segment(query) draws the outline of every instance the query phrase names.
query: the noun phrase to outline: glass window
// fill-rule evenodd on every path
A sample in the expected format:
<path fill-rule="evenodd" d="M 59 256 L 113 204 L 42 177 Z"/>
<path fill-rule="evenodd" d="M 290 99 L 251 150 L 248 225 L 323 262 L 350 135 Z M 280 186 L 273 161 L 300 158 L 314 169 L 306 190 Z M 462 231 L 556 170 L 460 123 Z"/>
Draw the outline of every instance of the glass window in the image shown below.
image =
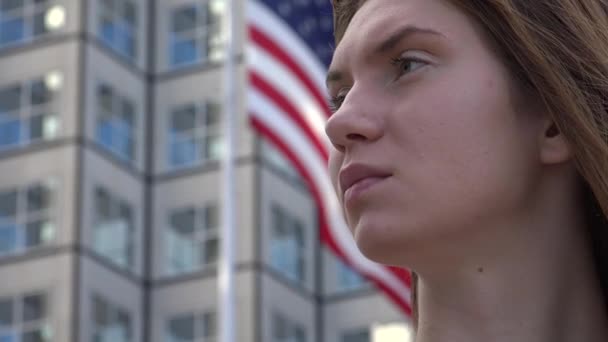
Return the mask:
<path fill-rule="evenodd" d="M 31 186 L 0 191 L 0 256 L 22 252 L 48 244 L 53 240 L 55 233 L 56 184 L 51 180 L 46 182 L 33 184 Z"/>
<path fill-rule="evenodd" d="M 204 312 L 206 313 L 196 314 L 192 313 L 179 315 L 172 317 L 167 320 L 166 333 L 166 338 L 167 342 L 209 342 L 214 341 L 217 336 L 217 318 L 215 312 Z"/>
<path fill-rule="evenodd" d="M 305 250 L 304 227 L 302 223 L 296 218 L 292 216 L 285 210 L 277 205 L 272 206 L 272 237 L 270 245 L 271 263 L 274 268 L 288 278 L 297 282 L 302 282 L 305 277 Z"/>
<path fill-rule="evenodd" d="M 197 20 L 198 15 L 197 6 L 190 6 L 178 9 L 174 11 L 172 18 L 172 31 L 171 29 L 172 46 L 171 65 L 178 65 L 196 62 L 200 59 L 200 49 L 198 49 L 198 42 L 195 37 L 188 37 L 188 32 L 195 32 L 198 25 Z"/>
<path fill-rule="evenodd" d="M 345 332 L 342 336 L 341 342 L 371 342 L 369 329 L 365 328 L 361 329 L 359 329 L 351 331 Z"/>
<path fill-rule="evenodd" d="M 98 34 L 102 41 L 119 54 L 133 61 L 137 56 L 137 41 L 138 23 L 137 6 L 135 2 L 130 0 L 99 0 L 100 8 L 98 20 Z"/>
<path fill-rule="evenodd" d="M 50 313 L 48 305 L 48 296 L 44 293 L 38 293 L 36 294 L 27 294 L 23 296 L 0 298 L 0 342 L 52 342 L 52 331 L 49 323 Z"/>
<path fill-rule="evenodd" d="M 3 14 L 16 10 L 22 10 L 24 6 L 25 0 L 2 0 L 0 3 L 0 10 L 1 8 Z"/>
<path fill-rule="evenodd" d="M 95 220 L 93 226 L 93 244 L 94 250 L 116 265 L 127 269 L 132 270 L 134 266 L 134 219 L 131 206 L 125 201 L 114 196 L 99 186 L 95 192 Z"/>
<path fill-rule="evenodd" d="M 25 0 L 2 0 L 0 3 L 0 46 L 18 42 L 24 40 L 25 36 L 25 15 L 24 10 Z"/>
<path fill-rule="evenodd" d="M 180 209 L 172 211 L 169 215 L 168 229 L 166 230 L 167 266 L 168 274 L 173 275 L 186 273 L 198 270 L 205 266 L 215 263 L 218 257 L 219 243 L 218 210 L 216 204 L 211 204 L 201 209 L 191 208 Z"/>
<path fill-rule="evenodd" d="M 59 121 L 57 110 L 58 106 L 58 93 L 62 86 L 62 74 L 58 72 L 50 72 L 42 78 L 35 79 L 18 84 L 13 84 L 0 88 L 0 150 L 24 145 L 34 142 L 53 139 L 57 136 Z"/>
<path fill-rule="evenodd" d="M 32 331 L 27 331 L 22 334 L 22 338 L 21 341 L 26 342 L 40 342 L 51 341 L 51 338 L 45 330 L 36 330 Z"/>
<path fill-rule="evenodd" d="M 65 7 L 58 5 L 53 5 L 51 1 L 45 0 L 0 0 L 0 48 L 25 42 L 42 36 L 50 32 L 55 31 L 61 28 L 65 25 Z"/>
<path fill-rule="evenodd" d="M 23 321 L 27 322 L 40 320 L 46 316 L 46 299 L 44 295 L 36 294 L 38 295 L 31 295 L 23 297 Z"/>
<path fill-rule="evenodd" d="M 264 161 L 268 163 L 273 169 L 281 173 L 285 177 L 291 181 L 299 185 L 304 189 L 306 188 L 305 181 L 289 159 L 285 157 L 285 155 L 269 141 L 263 138 L 261 146 Z"/>
<path fill-rule="evenodd" d="M 112 87 L 106 84 L 99 84 L 97 91 L 97 109 L 96 138 L 97 142 L 107 150 L 122 160 L 132 163 L 135 159 L 135 128 L 136 111 L 134 103 L 129 99 L 116 93 Z"/>
<path fill-rule="evenodd" d="M 29 188 L 26 193 L 27 212 L 31 213 L 35 213 L 41 211 L 50 209 L 51 205 L 52 196 L 50 189 L 46 186 L 41 184 L 37 184 Z"/>
<path fill-rule="evenodd" d="M 30 96 L 30 103 L 35 106 L 38 105 L 43 105 L 48 103 L 52 101 L 52 91 L 43 80 L 36 80 L 32 82 Z"/>
<path fill-rule="evenodd" d="M 22 100 L 21 95 L 22 89 L 21 85 L 14 85 L 0 90 L 0 148 L 5 147 L 11 147 L 20 143 L 23 135 L 22 128 L 23 123 L 21 119 L 21 109 L 20 111 Z"/>
<path fill-rule="evenodd" d="M 170 113 L 169 136 L 169 163 L 172 168 L 188 167 L 198 165 L 208 160 L 215 160 L 219 158 L 221 154 L 220 125 L 220 106 L 210 102 L 203 105 L 198 105 L 191 103 L 177 107 Z"/>
<path fill-rule="evenodd" d="M 224 10 L 224 5 L 222 0 L 210 0 L 204 5 L 191 5 L 175 8 L 171 13 L 169 32 L 169 49 L 170 54 L 169 59 L 170 66 L 177 67 L 201 62 L 218 61 L 223 58 L 221 20 Z"/>
<path fill-rule="evenodd" d="M 171 342 L 176 341 L 194 341 L 195 332 L 194 315 L 185 315 L 187 316 L 173 318 L 169 321 L 167 331 L 168 329 L 168 340 Z"/>
<path fill-rule="evenodd" d="M 298 324 L 288 319 L 284 316 L 280 314 L 275 314 L 273 321 L 273 342 L 306 342 L 306 333 L 304 328 Z"/>
<path fill-rule="evenodd" d="M 218 329 L 217 316 L 215 312 L 207 312 L 201 315 L 200 321 L 201 325 L 199 330 L 206 341 L 212 341 L 218 334 Z"/>
<path fill-rule="evenodd" d="M 22 88 L 20 84 L 18 85 L 12 85 L 0 90 L 0 114 L 5 115 L 10 114 L 16 111 L 18 111 L 21 105 L 21 96 Z"/>
<path fill-rule="evenodd" d="M 12 219 L 14 220 L 17 214 L 17 200 L 18 194 L 17 190 L 12 190 L 10 191 L 0 192 L 0 219 L 4 220 L 8 220 Z"/>
<path fill-rule="evenodd" d="M 340 260 L 336 259 L 337 272 L 338 276 L 338 285 L 340 290 L 352 290 L 357 289 L 368 286 L 369 284 L 365 278 L 357 272 Z"/>
<path fill-rule="evenodd" d="M 93 331 L 92 342 L 128 342 L 132 341 L 132 326 L 130 313 L 119 306 L 109 302 L 100 295 L 94 295 L 92 299 L 92 305 Z"/>
<path fill-rule="evenodd" d="M 13 323 L 13 303 L 12 299 L 8 299 L 4 298 L 5 299 L 0 299 L 0 327 L 10 327 Z"/>

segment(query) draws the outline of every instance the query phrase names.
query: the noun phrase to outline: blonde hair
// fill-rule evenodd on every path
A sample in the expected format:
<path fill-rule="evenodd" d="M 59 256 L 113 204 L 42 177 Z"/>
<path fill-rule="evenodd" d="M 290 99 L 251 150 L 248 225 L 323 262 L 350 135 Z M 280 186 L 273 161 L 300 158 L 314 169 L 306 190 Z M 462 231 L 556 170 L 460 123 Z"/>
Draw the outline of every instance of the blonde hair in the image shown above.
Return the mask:
<path fill-rule="evenodd" d="M 574 154 L 574 159 L 586 193 L 585 206 L 595 261 L 607 308 L 608 304 L 608 196 L 608 3 L 602 0 L 447 0 L 465 12 L 484 29 L 487 39 L 498 52 L 498 56 L 509 69 L 519 87 L 534 94 L 547 109 L 559 130 L 569 142 Z M 340 43 L 350 22 L 365 0 L 334 0 L 334 29 L 336 44 Z M 413 303 L 415 309 L 417 291 L 413 291 Z"/>

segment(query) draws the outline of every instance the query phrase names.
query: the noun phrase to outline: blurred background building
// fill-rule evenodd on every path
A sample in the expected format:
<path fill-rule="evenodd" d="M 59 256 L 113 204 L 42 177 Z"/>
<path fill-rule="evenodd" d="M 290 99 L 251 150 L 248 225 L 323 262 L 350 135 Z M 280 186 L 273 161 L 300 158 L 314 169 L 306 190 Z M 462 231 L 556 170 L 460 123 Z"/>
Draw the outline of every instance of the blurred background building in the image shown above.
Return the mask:
<path fill-rule="evenodd" d="M 219 24 L 223 10 L 223 1 L 163 0 L 0 0 L 0 342 L 148 342 L 217 342 L 216 263 L 218 257 L 221 137 L 222 36 Z M 278 153 L 250 129 L 245 114 L 240 112 L 237 180 L 238 216 L 237 291 L 238 341 L 269 342 L 407 342 L 405 318 L 384 296 L 338 261 L 319 244 L 315 204 L 298 175 Z M 241 91 L 244 95 L 245 78 L 242 66 Z"/>

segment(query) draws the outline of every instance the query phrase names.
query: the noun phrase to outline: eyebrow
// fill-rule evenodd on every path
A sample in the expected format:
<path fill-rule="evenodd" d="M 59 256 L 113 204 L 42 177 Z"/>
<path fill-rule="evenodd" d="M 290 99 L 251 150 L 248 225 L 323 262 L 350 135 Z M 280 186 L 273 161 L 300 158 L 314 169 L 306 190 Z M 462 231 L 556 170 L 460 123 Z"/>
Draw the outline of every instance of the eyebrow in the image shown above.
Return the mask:
<path fill-rule="evenodd" d="M 398 30 L 380 43 L 374 50 L 374 54 L 383 54 L 392 49 L 405 39 L 417 34 L 429 34 L 444 37 L 446 37 L 441 33 L 431 29 L 423 28 L 411 25 L 406 25 Z M 326 84 L 329 88 L 329 84 L 341 81 L 344 77 L 344 73 L 338 70 L 330 70 L 327 75 Z"/>
<path fill-rule="evenodd" d="M 343 72 L 335 70 L 330 70 L 327 75 L 326 82 L 326 84 L 329 88 L 329 84 L 341 81 L 344 77 L 344 76 Z"/>
<path fill-rule="evenodd" d="M 391 35 L 386 39 L 380 43 L 374 51 L 377 54 L 382 54 L 393 49 L 397 45 L 403 40 L 413 35 L 418 34 L 429 34 L 443 37 L 445 36 L 441 33 L 431 29 L 423 28 L 411 25 L 406 25 Z"/>

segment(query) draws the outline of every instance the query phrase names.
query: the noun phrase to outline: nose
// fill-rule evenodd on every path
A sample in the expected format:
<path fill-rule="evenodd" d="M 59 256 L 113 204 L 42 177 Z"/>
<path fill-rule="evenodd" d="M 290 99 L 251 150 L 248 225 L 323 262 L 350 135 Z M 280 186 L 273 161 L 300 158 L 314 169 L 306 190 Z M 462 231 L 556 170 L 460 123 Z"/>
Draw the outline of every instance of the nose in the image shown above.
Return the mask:
<path fill-rule="evenodd" d="M 334 147 L 341 152 L 345 152 L 349 148 L 356 144 L 372 142 L 380 138 L 383 133 L 383 128 L 380 116 L 372 112 L 369 105 L 370 101 L 366 104 L 361 101 L 348 101 L 354 98 L 349 94 L 342 105 L 328 120 L 326 124 L 326 133 Z M 363 100 L 370 97 L 362 97 Z"/>

